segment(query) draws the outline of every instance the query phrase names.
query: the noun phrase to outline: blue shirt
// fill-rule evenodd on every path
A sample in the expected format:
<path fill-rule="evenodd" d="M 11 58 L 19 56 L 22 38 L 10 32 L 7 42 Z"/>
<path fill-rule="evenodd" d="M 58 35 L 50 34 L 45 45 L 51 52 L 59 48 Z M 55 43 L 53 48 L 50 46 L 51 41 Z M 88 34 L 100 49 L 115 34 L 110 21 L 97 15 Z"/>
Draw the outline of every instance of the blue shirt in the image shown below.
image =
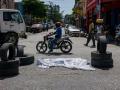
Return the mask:
<path fill-rule="evenodd" d="M 59 38 L 58 39 L 62 37 L 62 30 L 59 26 L 56 30 L 55 34 L 55 38 Z"/>

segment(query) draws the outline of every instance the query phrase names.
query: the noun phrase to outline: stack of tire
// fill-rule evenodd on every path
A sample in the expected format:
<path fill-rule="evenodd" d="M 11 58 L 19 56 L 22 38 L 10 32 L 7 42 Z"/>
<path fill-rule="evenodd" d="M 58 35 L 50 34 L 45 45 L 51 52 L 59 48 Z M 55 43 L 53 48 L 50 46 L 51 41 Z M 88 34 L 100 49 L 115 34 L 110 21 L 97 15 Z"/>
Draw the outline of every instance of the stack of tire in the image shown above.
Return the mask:
<path fill-rule="evenodd" d="M 0 76 L 11 76 L 19 74 L 19 66 L 20 62 L 18 58 L 17 60 L 15 57 L 15 48 L 13 44 L 11 43 L 7 43 L 3 44 L 0 48 Z"/>
<path fill-rule="evenodd" d="M 112 54 L 111 52 L 106 51 L 107 47 L 107 40 L 105 36 L 100 36 L 98 39 L 97 47 L 97 51 L 95 51 L 91 52 L 91 64 L 93 67 L 100 68 L 112 68 L 113 67 L 113 63 Z"/>
<path fill-rule="evenodd" d="M 113 66 L 113 64 L 112 53 L 107 51 L 106 54 L 102 53 L 97 52 L 99 51 L 94 51 L 92 52 L 91 53 L 91 62 L 92 66 L 96 67 L 97 68 L 112 68 Z"/>
<path fill-rule="evenodd" d="M 7 43 L 3 44 L 0 48 L 0 76 L 11 76 L 18 75 L 19 73 L 19 66 L 22 65 L 20 66 L 24 65 L 28 65 L 34 63 L 34 56 L 32 55 L 24 54 L 24 49 L 23 45 L 18 45 L 17 48 L 11 43 Z"/>
<path fill-rule="evenodd" d="M 22 45 L 18 45 L 17 48 L 17 53 L 16 57 L 19 58 L 20 62 L 20 66 L 29 65 L 33 63 L 34 63 L 34 56 L 29 54 L 24 54 L 24 47 L 26 46 Z"/>

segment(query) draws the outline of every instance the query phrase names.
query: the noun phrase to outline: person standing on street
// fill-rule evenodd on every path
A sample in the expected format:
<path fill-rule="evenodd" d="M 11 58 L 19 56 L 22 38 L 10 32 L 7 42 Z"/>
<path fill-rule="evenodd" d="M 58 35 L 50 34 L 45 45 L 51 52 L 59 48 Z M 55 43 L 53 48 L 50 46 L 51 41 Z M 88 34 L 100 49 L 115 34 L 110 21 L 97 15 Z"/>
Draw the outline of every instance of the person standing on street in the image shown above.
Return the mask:
<path fill-rule="evenodd" d="M 47 21 L 45 24 L 45 30 L 48 31 L 49 27 Z"/>
<path fill-rule="evenodd" d="M 88 46 L 89 43 L 92 38 L 93 46 L 92 44 L 91 48 L 95 48 L 95 26 L 92 19 L 90 19 L 89 30 L 88 36 L 86 44 L 83 45 Z"/>
<path fill-rule="evenodd" d="M 103 23 L 103 19 L 97 19 L 96 22 L 97 23 L 96 28 L 96 37 L 98 40 L 99 36 L 101 36 L 103 34 L 104 30 Z"/>

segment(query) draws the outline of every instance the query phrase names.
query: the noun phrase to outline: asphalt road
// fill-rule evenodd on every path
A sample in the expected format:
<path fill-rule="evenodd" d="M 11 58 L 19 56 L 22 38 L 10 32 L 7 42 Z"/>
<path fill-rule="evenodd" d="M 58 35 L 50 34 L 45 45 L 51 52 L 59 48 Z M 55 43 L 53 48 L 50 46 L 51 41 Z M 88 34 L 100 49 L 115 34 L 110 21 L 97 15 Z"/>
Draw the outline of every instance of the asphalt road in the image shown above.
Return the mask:
<path fill-rule="evenodd" d="M 36 60 L 34 64 L 26 66 L 21 66 L 20 69 L 20 74 L 16 76 L 12 77 L 4 78 L 0 78 L 0 90 L 120 90 L 120 46 L 116 46 L 111 44 L 109 44 L 107 50 L 112 52 L 113 53 L 114 67 L 108 70 L 96 69 L 95 71 L 91 71 L 75 70 L 65 68 L 61 67 L 53 67 L 49 69 L 42 69 L 37 67 L 36 64 Z M 73 42 L 73 49 L 70 54 L 64 54 L 59 50 L 54 50 L 54 53 L 50 54 L 52 55 L 44 54 L 38 54 L 35 48 L 37 42 L 43 39 L 42 37 L 49 32 L 41 32 L 43 33 L 35 34 L 28 34 L 28 39 L 20 39 L 19 44 L 22 45 L 26 45 L 25 49 L 25 53 L 33 54 L 35 56 L 35 60 L 39 59 L 40 58 L 55 58 L 66 57 L 64 58 L 70 57 L 68 58 L 80 57 L 88 60 L 89 62 L 91 59 L 91 51 L 95 51 L 97 49 L 95 48 L 86 47 L 83 45 L 86 41 L 86 38 L 78 37 L 72 37 L 71 39 Z"/>

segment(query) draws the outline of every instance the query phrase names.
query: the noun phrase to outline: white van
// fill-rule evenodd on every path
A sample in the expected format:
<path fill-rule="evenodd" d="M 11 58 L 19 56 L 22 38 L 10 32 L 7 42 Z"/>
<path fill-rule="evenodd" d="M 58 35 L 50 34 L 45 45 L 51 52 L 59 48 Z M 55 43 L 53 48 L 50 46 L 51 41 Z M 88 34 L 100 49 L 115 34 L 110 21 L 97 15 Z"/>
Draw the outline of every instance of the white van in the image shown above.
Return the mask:
<path fill-rule="evenodd" d="M 0 31 L 4 33 L 9 32 L 7 31 L 13 32 L 20 33 L 24 31 L 25 31 L 26 27 L 25 29 L 25 23 L 22 17 L 22 16 L 18 10 L 10 9 L 0 9 Z"/>
<path fill-rule="evenodd" d="M 18 10 L 12 9 L 0 9 L 0 36 L 1 34 L 0 38 L 1 36 L 6 38 L 5 39 L 4 41 L 6 42 L 10 40 L 11 38 L 12 41 L 17 43 L 18 41 L 18 34 L 22 33 L 26 31 L 25 23 L 23 18 L 21 14 Z"/>

